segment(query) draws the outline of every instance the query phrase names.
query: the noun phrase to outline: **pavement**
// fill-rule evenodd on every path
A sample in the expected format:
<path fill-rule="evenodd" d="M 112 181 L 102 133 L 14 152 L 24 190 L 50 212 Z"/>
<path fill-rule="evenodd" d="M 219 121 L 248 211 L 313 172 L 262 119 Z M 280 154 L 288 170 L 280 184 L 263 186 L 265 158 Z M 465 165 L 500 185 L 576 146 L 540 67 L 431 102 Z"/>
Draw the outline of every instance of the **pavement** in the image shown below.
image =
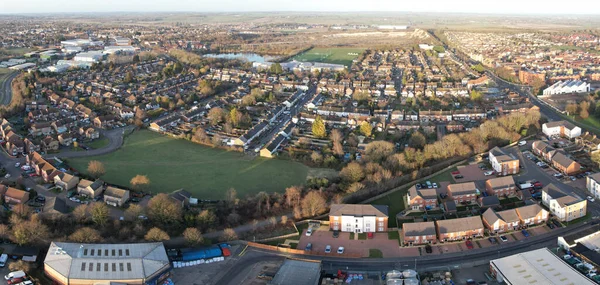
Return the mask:
<path fill-rule="evenodd" d="M 0 88 L 0 105 L 9 105 L 12 99 L 12 86 L 11 84 L 14 79 L 19 73 L 20 72 L 15 72 L 11 74 L 10 74 L 7 78 L 3 83 L 3 84 Z"/>

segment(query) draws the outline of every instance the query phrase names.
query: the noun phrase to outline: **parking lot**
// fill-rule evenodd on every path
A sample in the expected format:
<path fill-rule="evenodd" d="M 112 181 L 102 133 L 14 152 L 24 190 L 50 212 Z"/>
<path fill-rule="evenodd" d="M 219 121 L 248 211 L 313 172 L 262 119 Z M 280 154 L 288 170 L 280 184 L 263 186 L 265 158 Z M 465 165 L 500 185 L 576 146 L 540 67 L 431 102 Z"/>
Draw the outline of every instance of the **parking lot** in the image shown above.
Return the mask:
<path fill-rule="evenodd" d="M 470 165 L 462 166 L 458 166 L 458 170 L 463 177 L 463 178 L 458 179 L 454 178 L 457 175 L 453 175 L 453 178 L 455 183 L 471 182 L 473 181 L 486 180 L 493 176 L 486 176 L 484 175 L 485 171 L 482 170 L 479 166 L 479 164 L 472 164 Z"/>
<path fill-rule="evenodd" d="M 240 250 L 240 245 L 232 245 L 231 251 L 232 255 L 231 257 L 226 257 L 224 261 L 218 262 L 201 264 L 199 265 L 173 269 L 173 276 L 172 281 L 176 284 L 188 284 L 192 285 L 209 284 L 213 284 L 213 281 L 218 280 L 222 277 L 220 273 L 226 272 L 226 269 L 234 265 L 238 260 L 234 257 Z"/>
<path fill-rule="evenodd" d="M 337 238 L 333 238 L 333 233 L 327 226 L 323 226 L 312 232 L 311 236 L 306 236 L 306 230 L 303 231 L 298 244 L 297 249 L 305 249 L 308 243 L 312 243 L 312 249 L 308 254 L 324 255 L 326 246 L 331 245 L 331 255 L 335 255 L 351 257 L 369 257 L 369 249 L 378 249 L 383 253 L 383 257 L 394 257 L 407 256 L 405 254 L 414 254 L 413 250 L 405 251 L 401 251 L 399 247 L 398 240 L 394 239 L 390 240 L 387 233 L 374 233 L 373 238 L 361 240 L 356 235 L 354 240 L 350 240 L 350 233 L 344 232 L 340 232 Z M 344 247 L 344 254 L 338 254 L 337 251 L 339 247 Z M 418 256 L 418 248 L 417 253 Z"/>

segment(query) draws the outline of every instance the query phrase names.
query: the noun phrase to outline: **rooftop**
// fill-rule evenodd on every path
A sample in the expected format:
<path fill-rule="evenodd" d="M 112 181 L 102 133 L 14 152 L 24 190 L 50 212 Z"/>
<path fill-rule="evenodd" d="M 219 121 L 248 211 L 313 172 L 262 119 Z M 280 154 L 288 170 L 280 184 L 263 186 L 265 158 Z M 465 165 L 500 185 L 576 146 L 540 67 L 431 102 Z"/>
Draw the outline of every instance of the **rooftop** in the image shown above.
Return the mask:
<path fill-rule="evenodd" d="M 575 284 L 580 285 L 595 284 L 551 252 L 550 250 L 546 248 L 530 251 L 490 261 L 490 264 L 494 266 L 498 269 L 498 273 L 513 284 L 534 284 L 557 285 L 571 285 Z"/>
<path fill-rule="evenodd" d="M 289 259 L 286 259 L 278 271 L 274 278 L 269 284 L 278 285 L 286 285 L 290 284 L 299 285 L 315 285 L 319 284 L 321 266 L 321 262 L 313 262 Z"/>

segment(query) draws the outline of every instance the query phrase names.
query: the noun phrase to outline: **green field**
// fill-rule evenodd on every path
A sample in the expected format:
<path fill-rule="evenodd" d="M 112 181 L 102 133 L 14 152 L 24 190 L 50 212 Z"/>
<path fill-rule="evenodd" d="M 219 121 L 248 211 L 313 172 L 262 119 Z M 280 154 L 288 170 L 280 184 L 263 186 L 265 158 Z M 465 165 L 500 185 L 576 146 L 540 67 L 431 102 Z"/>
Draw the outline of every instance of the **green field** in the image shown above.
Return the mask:
<path fill-rule="evenodd" d="M 236 189 L 239 197 L 264 191 L 269 192 L 284 192 L 286 187 L 305 183 L 309 168 L 302 164 L 290 161 L 277 159 L 251 158 L 238 152 L 221 150 L 203 146 L 183 140 L 178 140 L 149 131 L 143 130 L 134 133 L 126 138 L 124 146 L 115 152 L 102 156 L 68 159 L 70 166 L 82 172 L 86 171 L 87 165 L 90 160 L 98 160 L 104 163 L 107 173 L 101 178 L 108 182 L 120 185 L 128 186 L 131 178 L 138 174 L 147 175 L 151 181 L 151 191 L 155 193 L 162 192 L 170 192 L 180 188 L 190 191 L 195 197 L 203 199 L 222 199 L 226 190 L 232 187 Z"/>
<path fill-rule="evenodd" d="M 304 62 L 319 62 L 335 64 L 341 64 L 345 65 L 349 67 L 352 65 L 352 61 L 358 57 L 365 49 L 359 48 L 312 48 L 312 49 L 297 55 L 291 59 Z"/>

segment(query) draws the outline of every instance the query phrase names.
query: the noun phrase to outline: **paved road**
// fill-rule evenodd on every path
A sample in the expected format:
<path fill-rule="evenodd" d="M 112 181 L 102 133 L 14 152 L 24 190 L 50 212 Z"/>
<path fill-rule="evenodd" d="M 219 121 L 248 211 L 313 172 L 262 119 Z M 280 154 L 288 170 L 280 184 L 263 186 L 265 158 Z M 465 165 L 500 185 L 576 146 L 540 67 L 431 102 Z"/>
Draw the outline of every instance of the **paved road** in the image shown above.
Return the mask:
<path fill-rule="evenodd" d="M 246 254 L 242 257 L 234 256 L 239 259 L 224 277 L 215 283 L 221 285 L 238 284 L 247 278 L 243 275 L 238 277 L 238 273 L 248 272 L 248 269 L 263 261 L 278 260 L 282 257 L 291 257 L 321 261 L 323 269 L 329 273 L 335 273 L 339 269 L 357 271 L 388 271 L 394 269 L 400 269 L 415 268 L 419 271 L 432 270 L 444 268 L 449 269 L 467 268 L 488 262 L 492 259 L 503 257 L 526 251 L 547 247 L 552 247 L 556 245 L 556 240 L 558 236 L 587 229 L 592 225 L 583 223 L 573 226 L 554 230 L 542 235 L 530 237 L 526 239 L 496 246 L 440 255 L 376 259 L 368 258 L 353 259 L 336 257 L 293 255 L 248 247 Z"/>
<path fill-rule="evenodd" d="M 0 105 L 9 105 L 11 101 L 12 97 L 12 89 L 11 84 L 13 80 L 19 73 L 20 72 L 14 72 L 7 77 L 2 86 L 0 86 Z"/>
<path fill-rule="evenodd" d="M 94 156 L 106 154 L 110 153 L 116 150 L 122 146 L 123 142 L 123 136 L 133 130 L 136 126 L 127 126 L 127 127 L 110 130 L 100 130 L 102 136 L 108 138 L 109 142 L 107 146 L 97 149 L 90 150 L 86 151 L 67 151 L 61 152 L 57 154 L 50 154 L 44 156 L 46 157 L 53 157 L 68 158 L 81 157 Z"/>

